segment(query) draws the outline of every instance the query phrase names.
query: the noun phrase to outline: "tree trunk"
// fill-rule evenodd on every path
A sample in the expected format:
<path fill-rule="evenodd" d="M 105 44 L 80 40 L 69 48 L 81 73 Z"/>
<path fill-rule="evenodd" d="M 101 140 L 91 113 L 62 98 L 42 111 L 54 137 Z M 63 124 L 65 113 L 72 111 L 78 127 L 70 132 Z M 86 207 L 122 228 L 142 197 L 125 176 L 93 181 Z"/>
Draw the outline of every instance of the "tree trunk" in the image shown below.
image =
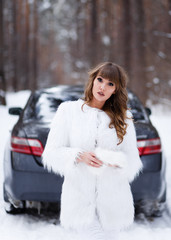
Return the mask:
<path fill-rule="evenodd" d="M 3 40 L 3 0 L 1 0 L 0 3 L 0 104 L 5 105 L 6 105 L 5 93 L 6 91 L 6 84 L 4 71 L 3 54 L 3 49 L 4 45 Z"/>
<path fill-rule="evenodd" d="M 37 7 L 37 3 L 38 2 L 34 1 L 33 17 L 34 21 L 33 32 L 33 62 L 32 60 L 33 64 L 33 76 L 31 90 L 36 90 L 37 88 L 37 59 L 38 55 L 37 53 L 37 49 L 38 45 L 37 47 L 38 31 L 38 18 Z"/>
<path fill-rule="evenodd" d="M 124 30 L 123 37 L 123 50 L 124 50 L 123 54 L 124 60 L 123 64 L 126 70 L 131 74 L 131 11 L 130 0 L 123 0 L 123 26 L 122 26 Z"/>
<path fill-rule="evenodd" d="M 132 4 L 131 8 L 132 8 L 133 21 L 132 44 L 132 51 L 133 55 L 132 60 L 132 68 L 131 73 L 132 71 L 132 77 L 131 88 L 135 91 L 136 91 L 141 100 L 144 104 L 147 98 L 147 94 L 148 94 L 146 85 L 147 81 L 146 72 L 146 68 L 145 53 L 146 49 L 144 43 L 145 45 L 145 22 L 144 7 L 143 0 L 135 1 L 137 0 L 132 0 Z"/>
<path fill-rule="evenodd" d="M 14 91 L 17 91 L 18 85 L 18 58 L 17 54 L 18 48 L 18 39 L 17 22 L 17 10 L 18 2 L 12 1 L 12 12 L 13 28 L 13 37 L 11 43 L 12 41 L 12 55 L 13 67 L 13 71 L 12 86 Z"/>
<path fill-rule="evenodd" d="M 29 74 L 30 76 L 29 71 L 29 58 L 30 42 L 29 36 L 30 32 L 30 10 L 28 0 L 26 0 L 25 5 L 25 49 L 24 53 L 25 57 L 25 65 L 24 70 L 25 68 L 25 89 L 29 89 L 29 79 L 30 81 Z"/>
<path fill-rule="evenodd" d="M 128 84 L 131 84 L 132 77 L 131 74 L 131 65 L 132 53 L 131 49 L 132 35 L 132 25 L 131 6 L 131 0 L 120 0 L 118 5 L 117 14 L 118 23 L 117 26 L 117 36 L 118 36 L 116 40 L 117 41 L 116 46 L 117 59 L 117 63 L 121 65 L 125 68 L 128 73 L 130 79 L 130 83 Z"/>
<path fill-rule="evenodd" d="M 92 0 L 91 3 L 91 27 L 90 25 L 91 29 L 90 38 L 91 38 L 90 40 L 91 44 L 90 53 L 91 66 L 94 66 L 97 62 L 96 63 L 97 59 L 98 42 L 97 33 L 97 2 L 96 0 Z"/>

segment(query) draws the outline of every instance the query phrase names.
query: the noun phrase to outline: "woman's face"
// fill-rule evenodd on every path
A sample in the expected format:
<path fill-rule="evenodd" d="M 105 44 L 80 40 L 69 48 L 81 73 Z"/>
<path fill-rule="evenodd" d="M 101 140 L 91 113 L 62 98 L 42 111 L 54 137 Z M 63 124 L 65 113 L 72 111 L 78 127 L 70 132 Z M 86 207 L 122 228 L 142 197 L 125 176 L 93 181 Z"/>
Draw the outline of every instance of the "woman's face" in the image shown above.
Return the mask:
<path fill-rule="evenodd" d="M 115 83 L 112 82 L 107 79 L 104 78 L 99 75 L 94 79 L 92 91 L 93 96 L 93 100 L 95 100 L 102 103 L 105 103 L 106 100 L 110 98 L 112 94 L 114 94 L 116 88 Z"/>

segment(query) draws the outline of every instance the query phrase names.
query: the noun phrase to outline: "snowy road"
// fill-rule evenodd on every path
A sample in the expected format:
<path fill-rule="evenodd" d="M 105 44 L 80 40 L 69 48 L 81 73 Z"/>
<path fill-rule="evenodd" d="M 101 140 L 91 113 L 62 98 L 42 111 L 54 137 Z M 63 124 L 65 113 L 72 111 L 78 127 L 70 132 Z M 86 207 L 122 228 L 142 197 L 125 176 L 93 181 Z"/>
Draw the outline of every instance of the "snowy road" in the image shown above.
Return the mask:
<path fill-rule="evenodd" d="M 89 238 L 82 233 L 77 233 L 64 231 L 59 225 L 59 221 L 57 216 L 49 216 L 25 214 L 18 215 L 12 216 L 5 213 L 3 203 L 2 189 L 3 175 L 3 167 L 2 163 L 3 159 L 3 152 L 6 139 L 7 139 L 9 130 L 17 119 L 17 117 L 11 116 L 8 115 L 7 108 L 0 106 L 0 240 L 7 240 L 15 239 L 19 240 L 21 239 L 28 240 L 45 240 L 49 239 L 66 240 L 83 240 Z M 121 233 L 118 237 L 118 239 L 123 240 L 140 240 L 144 239 L 157 240 L 169 240 L 171 236 L 171 166 L 171 149 L 170 145 L 171 141 L 171 127 L 170 123 L 171 117 L 171 113 L 168 111 L 163 114 L 163 108 L 153 108 L 153 114 L 151 117 L 152 121 L 159 131 L 162 141 L 163 146 L 167 159 L 167 183 L 168 187 L 167 202 L 167 210 L 162 217 L 157 218 L 153 219 L 148 219 L 141 215 L 136 218 L 135 222 L 129 231 Z M 8 94 L 7 103 L 8 101 L 8 106 L 20 106 L 22 107 L 28 97 L 29 92 L 27 91 L 16 94 Z M 99 237 L 98 237 L 95 239 L 104 239 Z"/>

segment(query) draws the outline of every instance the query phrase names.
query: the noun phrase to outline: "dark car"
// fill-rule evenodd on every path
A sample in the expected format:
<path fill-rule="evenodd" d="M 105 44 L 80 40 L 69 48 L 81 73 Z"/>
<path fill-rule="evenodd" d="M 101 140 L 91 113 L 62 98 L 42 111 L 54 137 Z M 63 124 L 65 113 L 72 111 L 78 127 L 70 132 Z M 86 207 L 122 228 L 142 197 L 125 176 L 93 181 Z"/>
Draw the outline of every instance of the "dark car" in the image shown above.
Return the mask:
<path fill-rule="evenodd" d="M 83 86 L 67 86 L 61 85 L 56 87 L 37 91 L 32 93 L 24 109 L 18 108 L 10 108 L 8 113 L 15 115 L 20 115 L 18 121 L 13 128 L 11 134 L 10 138 L 6 145 L 4 159 L 4 199 L 6 203 L 6 211 L 9 213 L 15 213 L 19 209 L 23 209 L 34 206 L 45 206 L 49 203 L 59 203 L 60 201 L 63 178 L 58 175 L 49 172 L 43 168 L 41 157 L 47 138 L 51 121 L 57 109 L 61 102 L 69 100 L 76 100 L 83 96 Z M 149 215 L 160 213 L 163 206 L 166 200 L 165 162 L 164 155 L 162 151 L 159 135 L 149 119 L 150 109 L 144 108 L 138 98 L 130 91 L 128 91 L 129 102 L 128 104 L 131 109 L 134 118 L 137 137 L 137 142 L 143 166 L 143 171 L 131 185 L 136 209 L 137 212 L 142 211 Z"/>

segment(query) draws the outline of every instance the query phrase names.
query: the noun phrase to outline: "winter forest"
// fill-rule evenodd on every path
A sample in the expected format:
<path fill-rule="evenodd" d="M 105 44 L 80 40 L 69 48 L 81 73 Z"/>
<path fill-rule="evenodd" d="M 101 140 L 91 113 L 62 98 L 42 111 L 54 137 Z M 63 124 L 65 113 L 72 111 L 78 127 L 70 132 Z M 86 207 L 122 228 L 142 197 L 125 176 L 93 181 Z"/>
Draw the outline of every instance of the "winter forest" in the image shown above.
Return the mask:
<path fill-rule="evenodd" d="M 0 0 L 0 86 L 2 102 L 5 102 L 5 91 L 17 91 L 27 89 L 33 90 L 58 84 L 74 84 L 72 83 L 84 84 L 87 79 L 87 71 L 98 63 L 105 61 L 112 61 L 124 67 L 128 73 L 129 77 L 129 82 L 128 86 L 138 95 L 144 104 L 149 100 L 153 103 L 159 103 L 170 104 L 171 96 L 171 49 L 170 45 L 171 41 L 171 0 L 68 0 Z"/>

